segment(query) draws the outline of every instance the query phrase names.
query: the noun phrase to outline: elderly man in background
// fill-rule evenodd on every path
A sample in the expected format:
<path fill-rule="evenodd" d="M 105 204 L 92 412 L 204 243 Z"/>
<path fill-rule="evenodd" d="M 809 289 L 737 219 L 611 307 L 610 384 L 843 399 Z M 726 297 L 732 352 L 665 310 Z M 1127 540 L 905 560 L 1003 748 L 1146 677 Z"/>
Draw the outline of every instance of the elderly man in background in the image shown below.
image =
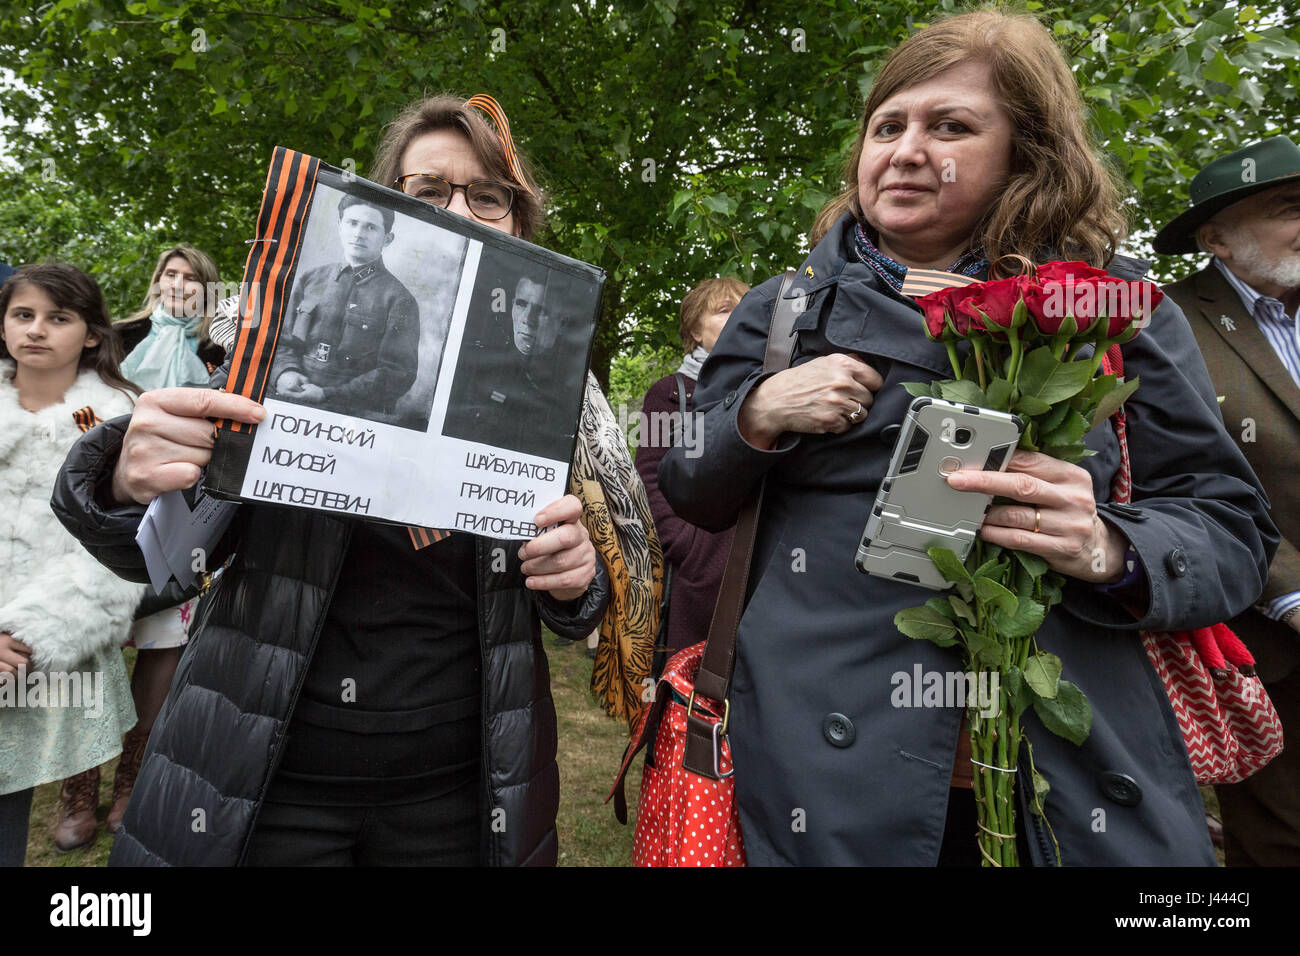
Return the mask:
<path fill-rule="evenodd" d="M 1214 257 L 1205 268 L 1164 290 L 1183 310 L 1191 324 L 1217 392 L 1223 396 L 1223 419 L 1272 500 L 1272 516 L 1283 536 L 1258 606 L 1229 622 L 1256 657 L 1258 672 L 1282 721 L 1287 744 L 1281 755 L 1245 782 L 1217 788 L 1223 817 L 1226 861 L 1229 866 L 1300 864 L 1300 550 L 1300 486 L 1293 467 L 1300 444 L 1300 147 L 1280 135 L 1218 158 L 1191 181 L 1192 207 L 1162 229 L 1153 245 L 1163 254 L 1209 253 Z"/>

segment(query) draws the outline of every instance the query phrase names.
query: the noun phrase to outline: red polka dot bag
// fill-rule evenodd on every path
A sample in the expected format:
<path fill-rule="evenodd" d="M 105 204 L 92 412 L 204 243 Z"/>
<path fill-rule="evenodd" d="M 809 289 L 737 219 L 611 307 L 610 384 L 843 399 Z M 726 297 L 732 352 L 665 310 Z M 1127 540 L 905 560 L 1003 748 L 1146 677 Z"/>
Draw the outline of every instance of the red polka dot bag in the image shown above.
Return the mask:
<path fill-rule="evenodd" d="M 745 855 L 735 798 L 733 770 L 726 738 L 726 707 L 721 715 L 694 695 L 693 682 L 704 654 L 705 641 L 674 654 L 657 685 L 653 704 L 641 714 L 611 794 L 619 821 L 626 824 L 627 814 L 624 779 L 635 755 L 648 746 L 641 784 L 634 838 L 633 858 L 635 866 L 745 866 Z M 688 733 L 688 711 L 711 727 L 710 738 L 717 740 L 717 764 L 713 778 L 695 773 L 684 766 Z"/>
<path fill-rule="evenodd" d="M 647 748 L 634 839 L 634 863 L 638 866 L 744 866 L 746 862 L 727 733 L 730 716 L 728 694 L 735 656 L 737 630 L 744 605 L 763 489 L 762 484 L 741 509 L 707 639 L 672 656 L 656 687 L 653 702 L 640 716 L 608 800 L 614 798 L 616 818 L 626 824 L 625 776 L 636 754 Z M 802 296 L 790 290 L 795 274 L 788 271 L 774 302 L 763 369 L 772 373 L 788 367 L 793 347 L 793 325 L 802 307 Z"/>

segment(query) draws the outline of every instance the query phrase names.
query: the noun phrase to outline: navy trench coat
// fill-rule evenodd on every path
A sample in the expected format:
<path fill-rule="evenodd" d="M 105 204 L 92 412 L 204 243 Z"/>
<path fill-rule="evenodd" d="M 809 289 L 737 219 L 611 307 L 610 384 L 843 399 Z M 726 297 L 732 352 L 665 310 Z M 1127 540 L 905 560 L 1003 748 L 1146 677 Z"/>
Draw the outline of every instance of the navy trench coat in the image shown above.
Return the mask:
<path fill-rule="evenodd" d="M 851 252 L 852 221 L 846 214 L 801 265 L 791 295 L 810 295 L 796 326 L 795 365 L 835 352 L 858 353 L 881 370 L 884 382 L 864 422 L 839 435 L 783 434 L 773 450 L 757 450 L 741 438 L 735 421 L 748 393 L 759 381 L 777 278 L 752 290 L 737 307 L 703 369 L 696 398 L 703 415 L 703 455 L 688 459 L 679 448 L 667 454 L 658 474 L 664 495 L 684 519 L 717 530 L 733 522 L 744 497 L 766 475 L 767 482 L 731 691 L 730 737 L 747 855 L 753 865 L 820 864 L 934 865 L 940 852 L 962 708 L 897 706 L 898 674 L 961 671 L 957 651 L 903 637 L 891 623 L 896 611 L 922 603 L 933 592 L 861 573 L 853 566 L 856 547 L 891 453 L 894 436 L 912 398 L 899 383 L 953 377 L 945 349 L 925 336 L 919 311 L 893 294 Z M 1090 698 L 1095 723 L 1082 747 L 1049 733 L 1030 711 L 1024 718 L 1036 766 L 1052 785 L 1045 807 L 1064 865 L 1214 865 L 1203 806 L 1168 698 L 1142 647 L 1138 629 L 1170 630 L 1228 620 L 1259 598 L 1278 538 L 1257 480 L 1223 425 L 1211 384 L 1187 320 L 1167 298 L 1141 333 L 1123 348 L 1126 374 L 1142 380 L 1127 409 L 1133 480 L 1132 505 L 1107 503 L 1120 452 L 1112 426 L 1103 422 L 1085 440 L 1097 454 L 1086 459 L 1101 515 L 1128 536 L 1145 569 L 1151 597 L 1141 621 L 1094 586 L 1073 579 L 1038 633 L 1039 647 L 1061 656 L 1064 674 Z M 1055 863 L 1051 838 L 1022 801 L 1030 783 L 1022 747 L 1019 815 L 1035 866 Z M 1146 265 L 1119 256 L 1109 272 L 1138 279 Z"/>

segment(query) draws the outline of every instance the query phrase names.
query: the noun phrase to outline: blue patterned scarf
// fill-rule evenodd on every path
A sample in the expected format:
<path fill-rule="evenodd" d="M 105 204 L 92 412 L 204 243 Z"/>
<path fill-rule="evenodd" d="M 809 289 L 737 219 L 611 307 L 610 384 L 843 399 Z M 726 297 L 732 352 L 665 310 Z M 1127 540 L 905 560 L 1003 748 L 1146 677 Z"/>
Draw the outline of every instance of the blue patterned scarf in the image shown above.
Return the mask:
<path fill-rule="evenodd" d="M 898 262 L 879 250 L 867 234 L 862 223 L 857 222 L 854 231 L 854 249 L 860 260 L 874 270 L 889 287 L 900 294 L 906 276 L 908 267 Z M 977 252 L 968 251 L 962 254 L 946 271 L 969 277 L 978 277 L 988 268 L 989 262 Z"/>

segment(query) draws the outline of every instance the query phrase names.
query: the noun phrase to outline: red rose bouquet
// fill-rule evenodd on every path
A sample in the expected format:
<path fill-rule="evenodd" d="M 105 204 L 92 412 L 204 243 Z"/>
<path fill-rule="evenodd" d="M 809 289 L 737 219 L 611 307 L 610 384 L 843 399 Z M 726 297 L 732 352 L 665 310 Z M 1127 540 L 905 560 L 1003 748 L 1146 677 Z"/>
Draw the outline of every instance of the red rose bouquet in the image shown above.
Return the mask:
<path fill-rule="evenodd" d="M 1084 445 L 1085 434 L 1111 416 L 1138 387 L 1138 379 L 1120 382 L 1114 374 L 1099 374 L 1106 349 L 1134 338 L 1164 296 L 1151 282 L 1119 280 L 1081 262 L 1050 262 L 1024 275 L 945 289 L 919 298 L 929 338 L 945 343 L 955 379 L 905 385 L 909 392 L 1016 414 L 1025 424 L 1019 447 L 1075 464 L 1091 453 Z M 929 556 L 954 589 L 895 615 L 895 624 L 905 636 L 963 649 L 967 670 L 977 675 L 979 686 L 997 687 L 997 711 L 967 702 L 981 855 L 988 866 L 1017 866 L 1014 790 L 1023 742 L 1033 791 L 1029 807 L 1044 820 L 1049 783 L 1033 766 L 1032 743 L 1025 738 L 1021 717 L 1031 708 L 1048 730 L 1081 745 L 1091 731 L 1092 713 L 1085 694 L 1064 678 L 1061 659 L 1038 648 L 1034 637 L 1051 607 L 1060 602 L 1064 579 L 1039 556 L 977 541 L 964 563 L 948 548 L 930 548 Z M 959 344 L 969 343 L 968 355 L 962 361 Z"/>

